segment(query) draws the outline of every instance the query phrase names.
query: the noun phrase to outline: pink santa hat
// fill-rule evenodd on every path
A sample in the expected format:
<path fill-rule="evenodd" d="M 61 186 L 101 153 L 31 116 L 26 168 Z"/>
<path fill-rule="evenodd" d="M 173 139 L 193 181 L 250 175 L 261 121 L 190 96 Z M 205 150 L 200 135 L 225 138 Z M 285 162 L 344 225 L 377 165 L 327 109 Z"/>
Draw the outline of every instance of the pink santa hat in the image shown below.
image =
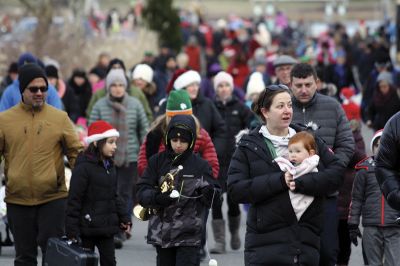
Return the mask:
<path fill-rule="evenodd" d="M 227 82 L 232 90 L 233 90 L 234 87 L 233 78 L 229 73 L 222 71 L 220 71 L 214 78 L 213 82 L 214 84 L 215 91 L 222 82 Z"/>

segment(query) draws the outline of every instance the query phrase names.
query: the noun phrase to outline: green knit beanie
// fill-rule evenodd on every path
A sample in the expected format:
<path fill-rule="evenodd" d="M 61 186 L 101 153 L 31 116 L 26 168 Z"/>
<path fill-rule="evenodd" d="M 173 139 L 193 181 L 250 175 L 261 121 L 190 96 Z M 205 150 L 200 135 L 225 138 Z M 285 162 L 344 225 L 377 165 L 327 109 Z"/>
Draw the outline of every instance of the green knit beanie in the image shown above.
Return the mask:
<path fill-rule="evenodd" d="M 189 95 L 186 90 L 180 90 L 176 91 L 171 91 L 168 97 L 166 109 L 166 115 L 170 117 L 174 117 L 173 116 L 178 114 L 185 115 L 192 115 L 192 106 Z"/>

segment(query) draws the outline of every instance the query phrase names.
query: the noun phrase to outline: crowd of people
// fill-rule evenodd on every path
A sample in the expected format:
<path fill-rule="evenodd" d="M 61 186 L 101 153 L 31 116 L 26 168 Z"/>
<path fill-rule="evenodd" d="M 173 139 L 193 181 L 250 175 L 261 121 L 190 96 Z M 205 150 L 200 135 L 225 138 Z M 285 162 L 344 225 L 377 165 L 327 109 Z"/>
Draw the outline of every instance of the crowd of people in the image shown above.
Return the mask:
<path fill-rule="evenodd" d="M 114 58 L 108 53 L 99 54 L 97 65 L 77 67 L 66 80 L 61 75 L 62 66 L 58 62 L 42 60 L 29 52 L 22 53 L 10 66 L 0 86 L 0 154 L 4 157 L 7 215 L 16 250 L 15 265 L 37 265 L 37 245 L 41 248 L 45 260 L 47 238 L 64 235 L 90 249 L 99 248 L 101 265 L 116 265 L 115 248 L 123 248 L 124 241 L 131 237 L 132 209 L 140 204 L 149 216 L 147 242 L 156 247 L 158 265 L 199 265 L 206 255 L 205 244 L 207 240 L 205 226 L 210 218 L 215 245 L 210 253 L 225 254 L 228 248 L 238 250 L 244 245 L 244 265 L 348 265 L 351 252 L 351 243 L 358 245 L 360 219 L 362 215 L 364 261 L 366 265 L 395 265 L 399 258 L 396 248 L 400 246 L 400 229 L 396 221 L 400 214 L 393 187 L 397 177 L 387 181 L 375 174 L 375 157 L 381 158 L 381 168 L 387 167 L 384 155 L 379 156 L 380 138 L 387 141 L 381 131 L 389 119 L 400 110 L 399 86 L 400 80 L 389 55 L 390 37 L 383 25 L 374 35 L 362 26 L 354 36 L 347 36 L 345 25 L 337 24 L 317 38 L 308 35 L 301 25 L 292 28 L 282 13 L 274 26 L 266 21 L 249 21 L 232 16 L 228 21 L 221 19 L 213 26 L 200 19 L 196 23 L 183 20 L 181 25 L 185 46 L 178 53 L 161 44 L 159 54 L 146 52 L 141 61 L 129 68 L 123 58 Z M 367 151 L 360 131 L 363 123 L 376 132 Z M 73 170 L 69 190 L 66 185 L 64 170 L 64 154 Z M 244 215 L 247 219 L 245 242 L 240 236 L 239 228 Z M 228 212 L 223 214 L 223 193 L 227 193 Z M 359 93 L 362 97 L 360 106 L 354 98 Z M 382 194 L 378 182 L 384 184 Z"/>

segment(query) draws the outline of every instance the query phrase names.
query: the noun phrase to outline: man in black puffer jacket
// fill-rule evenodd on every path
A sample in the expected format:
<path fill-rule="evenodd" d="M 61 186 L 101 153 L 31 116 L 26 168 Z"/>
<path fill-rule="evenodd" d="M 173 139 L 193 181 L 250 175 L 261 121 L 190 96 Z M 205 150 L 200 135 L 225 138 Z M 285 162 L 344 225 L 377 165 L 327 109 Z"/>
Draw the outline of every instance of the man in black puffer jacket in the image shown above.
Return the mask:
<path fill-rule="evenodd" d="M 400 164 L 400 112 L 397 112 L 387 123 L 384 128 L 381 140 L 380 147 L 376 160 L 376 174 L 378 182 L 385 197 L 389 205 L 396 210 L 400 210 L 400 176 L 399 172 Z"/>

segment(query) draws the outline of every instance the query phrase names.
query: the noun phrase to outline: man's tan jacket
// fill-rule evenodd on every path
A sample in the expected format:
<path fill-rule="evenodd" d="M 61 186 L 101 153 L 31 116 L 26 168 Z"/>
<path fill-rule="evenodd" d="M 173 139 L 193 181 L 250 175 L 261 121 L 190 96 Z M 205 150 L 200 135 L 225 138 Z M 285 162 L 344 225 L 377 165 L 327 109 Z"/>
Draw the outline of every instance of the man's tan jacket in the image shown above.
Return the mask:
<path fill-rule="evenodd" d="M 46 104 L 39 110 L 34 110 L 31 106 L 21 103 L 8 110 L 0 113 L 0 155 L 4 156 L 5 162 L 6 194 L 5 201 L 8 203 L 31 206 L 45 203 L 53 200 L 67 197 L 67 190 L 65 182 L 63 155 L 67 155 L 71 167 L 74 165 L 76 158 L 82 147 L 72 123 L 65 112 Z"/>

